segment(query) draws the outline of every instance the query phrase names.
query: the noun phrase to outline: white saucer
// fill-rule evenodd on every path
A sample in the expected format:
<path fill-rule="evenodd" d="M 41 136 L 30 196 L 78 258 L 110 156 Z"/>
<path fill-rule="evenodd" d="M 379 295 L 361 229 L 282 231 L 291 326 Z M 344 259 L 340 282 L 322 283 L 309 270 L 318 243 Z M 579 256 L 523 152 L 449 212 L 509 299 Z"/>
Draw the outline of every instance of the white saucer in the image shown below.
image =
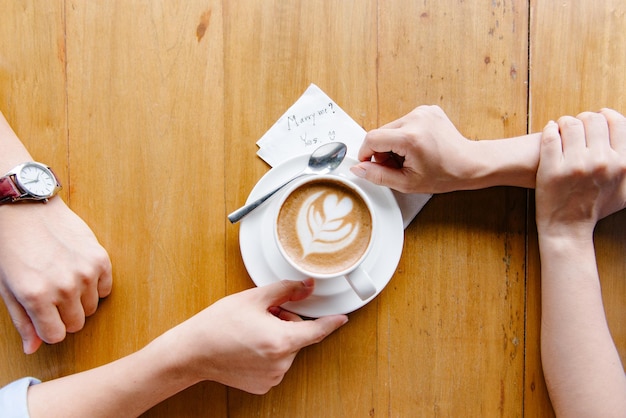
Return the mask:
<path fill-rule="evenodd" d="M 377 238 L 368 256 L 362 264 L 372 279 L 376 288 L 376 294 L 366 301 L 361 300 L 344 278 L 317 280 L 313 294 L 303 301 L 285 303 L 282 307 L 299 315 L 316 318 L 327 315 L 348 313 L 360 308 L 377 296 L 389 282 L 395 271 L 401 256 L 404 238 L 403 219 L 397 202 L 389 188 L 375 185 L 355 176 L 349 171 L 349 167 L 357 163 L 354 159 L 348 158 L 332 173 L 349 179 L 360 186 L 371 198 L 378 221 L 375 233 Z M 257 286 L 267 285 L 283 279 L 294 280 L 302 280 L 306 278 L 283 260 L 274 241 L 273 230 L 273 216 L 281 191 L 241 221 L 239 239 L 242 256 L 246 269 Z M 300 172 L 307 164 L 308 156 L 304 155 L 288 160 L 272 169 L 261 178 L 250 193 L 247 203 L 251 202 Z"/>

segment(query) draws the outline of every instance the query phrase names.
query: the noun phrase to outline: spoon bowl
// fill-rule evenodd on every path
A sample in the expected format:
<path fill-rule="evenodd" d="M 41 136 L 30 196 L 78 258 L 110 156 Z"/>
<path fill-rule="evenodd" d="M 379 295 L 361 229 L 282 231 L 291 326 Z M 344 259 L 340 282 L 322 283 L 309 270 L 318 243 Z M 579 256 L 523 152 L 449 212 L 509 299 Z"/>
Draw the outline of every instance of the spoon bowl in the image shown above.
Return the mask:
<path fill-rule="evenodd" d="M 307 167 L 301 172 L 262 197 L 240 208 L 228 215 L 229 221 L 234 224 L 242 219 L 266 201 L 285 186 L 294 180 L 305 175 L 320 174 L 327 174 L 331 172 L 339 166 L 345 158 L 347 151 L 347 147 L 344 143 L 338 142 L 332 142 L 320 146 L 310 155 Z"/>
<path fill-rule="evenodd" d="M 328 143 L 317 148 L 311 155 L 306 168 L 303 173 L 308 172 L 318 174 L 326 174 L 334 170 L 341 164 L 345 157 L 347 152 L 347 147 L 344 143 L 338 142 L 331 142 L 333 143 Z"/>

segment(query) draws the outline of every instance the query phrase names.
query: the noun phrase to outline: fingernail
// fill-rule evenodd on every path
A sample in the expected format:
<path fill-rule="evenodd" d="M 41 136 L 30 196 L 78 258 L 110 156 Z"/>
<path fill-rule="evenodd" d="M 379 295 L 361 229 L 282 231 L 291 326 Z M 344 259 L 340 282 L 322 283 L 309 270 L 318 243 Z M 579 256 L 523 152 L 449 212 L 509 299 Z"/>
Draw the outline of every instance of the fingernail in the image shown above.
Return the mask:
<path fill-rule="evenodd" d="M 366 170 L 365 170 L 360 166 L 357 165 L 350 167 L 350 171 L 356 176 L 361 178 L 365 178 L 366 174 Z"/>

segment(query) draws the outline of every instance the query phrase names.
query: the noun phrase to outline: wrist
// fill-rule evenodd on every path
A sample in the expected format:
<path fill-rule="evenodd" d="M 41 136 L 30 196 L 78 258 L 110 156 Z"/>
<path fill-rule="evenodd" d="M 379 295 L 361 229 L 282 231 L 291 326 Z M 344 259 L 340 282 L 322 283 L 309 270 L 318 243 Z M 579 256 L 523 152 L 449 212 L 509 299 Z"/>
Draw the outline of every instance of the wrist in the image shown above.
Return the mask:
<path fill-rule="evenodd" d="M 138 403 L 145 405 L 136 412 L 141 412 L 186 389 L 199 382 L 195 377 L 191 363 L 184 353 L 179 350 L 174 338 L 170 338 L 169 331 L 157 338 L 138 351 L 121 360 L 127 362 L 134 371 L 134 383 L 128 391 L 138 398 L 143 398 L 143 401 Z"/>
<path fill-rule="evenodd" d="M 489 154 L 485 154 L 487 150 L 484 141 L 467 139 L 464 145 L 462 155 L 464 159 L 464 163 L 459 165 L 456 175 L 460 185 L 459 189 L 464 190 L 476 190 L 484 187 L 485 182 L 488 178 L 492 169 L 492 164 L 490 160 Z"/>
<path fill-rule="evenodd" d="M 38 162 L 29 161 L 17 165 L 0 178 L 0 205 L 12 204 L 24 201 L 37 201 L 46 202 L 60 191 L 62 187 L 56 175 L 52 169 L 46 165 Z"/>
<path fill-rule="evenodd" d="M 0 226 L 5 220 L 8 222 L 15 222 L 16 218 L 27 219 L 39 219 L 48 216 L 52 213 L 58 213 L 61 211 L 68 210 L 68 207 L 60 196 L 57 195 L 52 197 L 46 202 L 36 201 L 29 201 L 4 204 L 0 205 Z"/>
<path fill-rule="evenodd" d="M 474 189 L 498 186 L 510 186 L 530 188 L 535 188 L 535 180 L 538 163 L 540 134 L 532 134 L 519 137 L 504 139 L 469 141 L 467 156 L 472 163 L 466 171 L 466 189 Z"/>
<path fill-rule="evenodd" d="M 160 365 L 157 377 L 163 381 L 167 381 L 179 390 L 183 390 L 203 380 L 199 377 L 198 368 L 199 360 L 193 354 L 193 349 L 187 346 L 187 340 L 179 337 L 175 330 L 182 325 L 178 325 L 155 339 L 140 351 L 145 351 L 150 358 L 158 359 Z"/>
<path fill-rule="evenodd" d="M 566 227 L 561 226 L 552 228 L 542 227 L 538 227 L 538 240 L 542 259 L 542 263 L 558 258 L 564 258 L 571 259 L 575 264 L 577 259 L 580 260 L 584 258 L 589 254 L 594 254 L 593 229 L 584 228 Z"/>
<path fill-rule="evenodd" d="M 539 238 L 544 240 L 566 242 L 574 245 L 593 244 L 593 235 L 596 223 L 590 220 L 589 221 L 567 222 L 556 222 L 544 221 L 538 218 L 537 221 L 537 229 Z"/>

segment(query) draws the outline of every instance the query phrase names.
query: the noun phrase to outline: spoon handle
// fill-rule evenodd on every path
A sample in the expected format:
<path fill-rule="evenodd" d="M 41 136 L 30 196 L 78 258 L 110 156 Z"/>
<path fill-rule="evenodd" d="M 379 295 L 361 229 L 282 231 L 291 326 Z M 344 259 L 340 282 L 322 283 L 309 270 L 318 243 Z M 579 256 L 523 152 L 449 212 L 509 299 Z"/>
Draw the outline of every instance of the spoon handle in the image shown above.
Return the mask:
<path fill-rule="evenodd" d="M 290 183 L 294 180 L 308 173 L 304 172 L 290 179 L 273 190 L 256 200 L 236 210 L 228 215 L 228 219 L 232 224 L 239 222 L 243 218 L 262 204 L 271 197 L 277 192 L 285 186 Z"/>

